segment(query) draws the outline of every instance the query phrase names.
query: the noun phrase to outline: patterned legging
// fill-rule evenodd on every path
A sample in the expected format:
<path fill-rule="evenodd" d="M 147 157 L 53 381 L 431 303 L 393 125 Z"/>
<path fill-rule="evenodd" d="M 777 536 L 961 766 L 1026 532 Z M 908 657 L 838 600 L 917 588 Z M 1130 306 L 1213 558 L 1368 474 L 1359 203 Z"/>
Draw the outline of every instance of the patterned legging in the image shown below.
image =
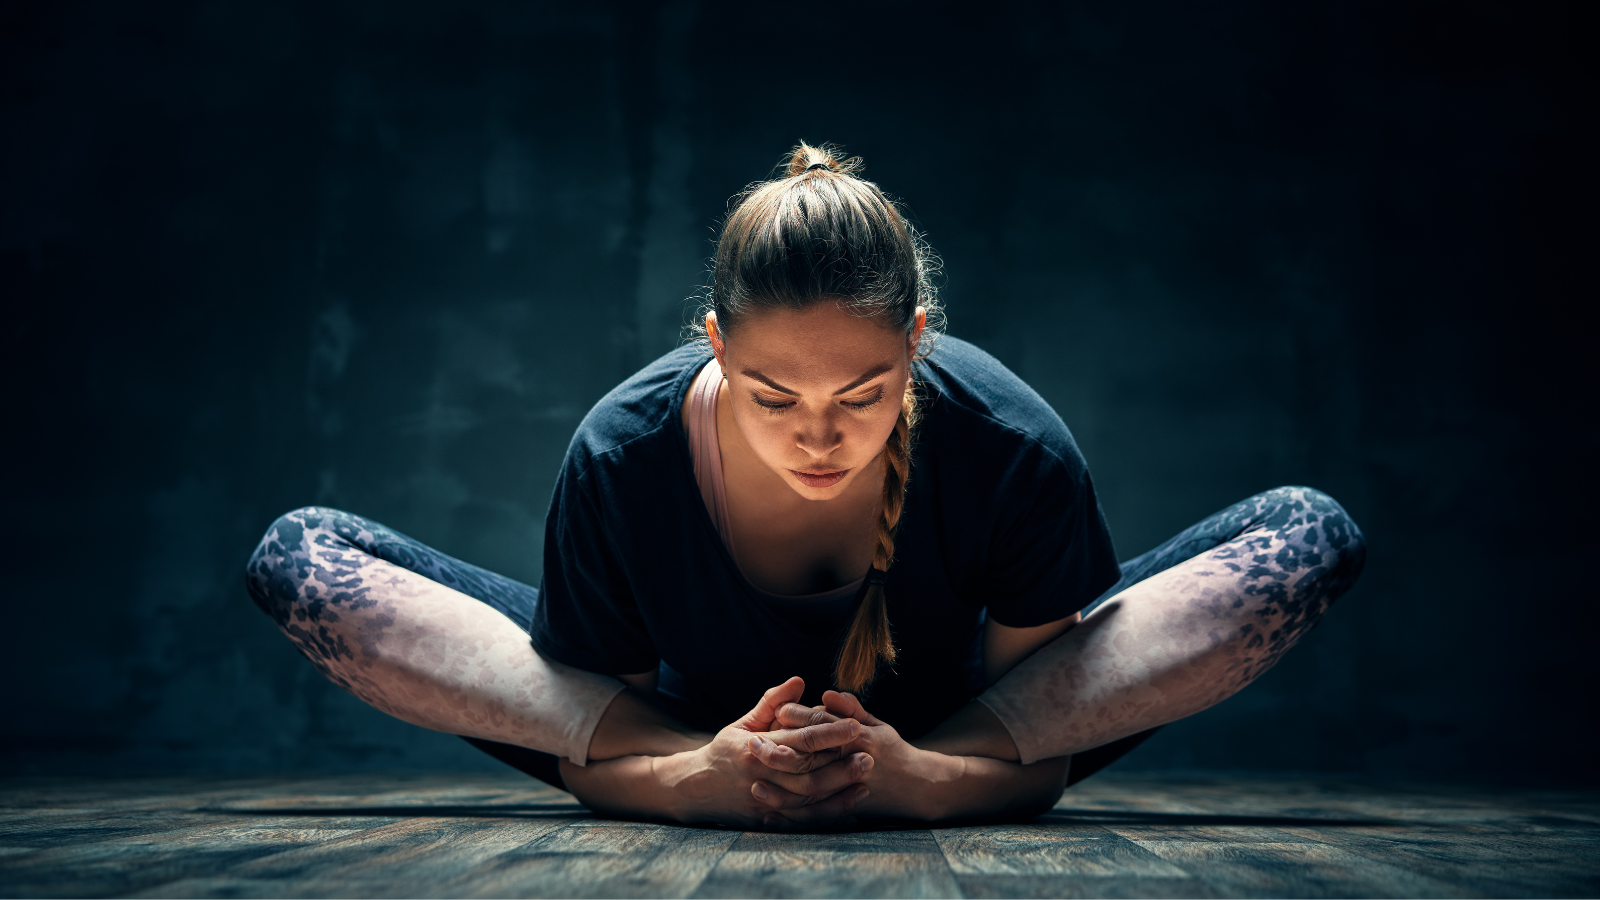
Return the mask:
<path fill-rule="evenodd" d="M 1364 536 L 1345 510 L 1330 496 L 1314 488 L 1287 486 L 1259 493 L 1209 516 L 1147 552 L 1122 563 L 1120 580 L 1082 612 L 1086 618 L 1103 603 L 1134 585 L 1206 553 L 1235 577 L 1233 584 L 1212 594 L 1220 598 L 1235 594 L 1228 604 L 1241 607 L 1249 597 L 1260 602 L 1252 621 L 1239 627 L 1252 633 L 1245 643 L 1247 651 L 1258 651 L 1251 662 L 1233 674 L 1234 688 L 1255 678 L 1275 664 L 1301 636 L 1316 626 L 1332 604 L 1352 587 L 1363 569 L 1366 553 Z M 1128 753 L 1160 730 L 1153 728 L 1074 755 L 1068 785 L 1088 777 Z M 1192 602 L 1207 603 L 1202 591 Z"/>
<path fill-rule="evenodd" d="M 1233 578 L 1232 590 L 1216 593 L 1241 607 L 1247 597 L 1258 607 L 1254 622 L 1243 624 L 1252 661 L 1233 676 L 1246 683 L 1271 666 L 1357 580 L 1366 555 L 1363 535 L 1340 505 L 1323 492 L 1303 487 L 1285 487 L 1263 492 L 1212 515 L 1155 548 L 1122 564 L 1122 579 L 1086 610 L 1085 615 L 1126 588 L 1205 553 Z M 354 655 L 325 623 L 342 609 L 357 610 L 377 603 L 370 596 L 376 587 L 363 577 L 364 566 L 374 557 L 459 591 L 493 607 L 527 632 L 538 600 L 537 589 L 448 556 L 370 520 L 333 509 L 309 507 L 283 515 L 273 525 L 248 562 L 246 582 L 251 596 L 320 671 L 347 690 L 353 687 L 326 662 Z M 526 748 L 469 737 L 467 742 L 535 777 L 561 787 L 557 756 Z M 1154 728 L 1075 755 L 1069 784 L 1086 778 L 1148 739 Z"/>

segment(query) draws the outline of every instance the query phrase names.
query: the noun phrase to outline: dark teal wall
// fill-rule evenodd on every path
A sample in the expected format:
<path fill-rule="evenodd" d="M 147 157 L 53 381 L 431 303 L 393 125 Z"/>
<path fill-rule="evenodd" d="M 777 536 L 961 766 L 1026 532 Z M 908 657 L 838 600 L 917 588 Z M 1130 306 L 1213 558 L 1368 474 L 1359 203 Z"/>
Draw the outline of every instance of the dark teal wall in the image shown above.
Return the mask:
<path fill-rule="evenodd" d="M 724 201 L 798 139 L 839 141 L 868 159 L 868 174 L 908 203 L 946 262 L 950 330 L 999 356 L 1051 401 L 1083 444 L 1124 557 L 1242 496 L 1282 483 L 1312 483 L 1344 501 L 1371 540 L 1365 580 L 1276 672 L 1225 705 L 1166 731 L 1127 766 L 1296 769 L 1432 777 L 1586 777 L 1595 727 L 1586 500 L 1597 434 L 1580 402 L 1591 342 L 1571 310 L 1593 299 L 1590 152 L 1579 135 L 1577 26 L 1556 7 L 1446 3 L 794 4 L 246 3 L 11 4 L 4 15 L 0 260 L 9 371 L 5 758 L 8 770 L 492 766 L 458 741 L 394 723 L 323 682 L 249 603 L 242 561 L 275 514 L 309 502 L 350 508 L 473 562 L 536 583 L 546 498 L 572 427 L 611 385 L 676 342 Z"/>

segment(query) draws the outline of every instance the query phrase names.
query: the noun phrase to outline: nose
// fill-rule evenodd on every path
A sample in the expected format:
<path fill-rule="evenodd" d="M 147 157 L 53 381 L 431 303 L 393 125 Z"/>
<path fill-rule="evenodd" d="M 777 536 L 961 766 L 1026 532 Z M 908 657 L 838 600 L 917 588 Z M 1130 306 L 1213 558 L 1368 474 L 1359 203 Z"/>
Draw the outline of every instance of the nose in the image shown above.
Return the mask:
<path fill-rule="evenodd" d="M 843 433 L 831 416 L 810 416 L 798 429 L 795 436 L 795 444 L 814 461 L 821 461 L 839 448 L 843 442 Z"/>

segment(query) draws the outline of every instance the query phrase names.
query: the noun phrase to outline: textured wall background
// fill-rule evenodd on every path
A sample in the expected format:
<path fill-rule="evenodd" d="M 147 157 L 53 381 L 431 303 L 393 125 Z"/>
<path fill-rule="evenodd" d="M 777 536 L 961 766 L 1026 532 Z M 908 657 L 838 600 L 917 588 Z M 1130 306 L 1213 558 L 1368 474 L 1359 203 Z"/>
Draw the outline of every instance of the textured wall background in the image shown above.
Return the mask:
<path fill-rule="evenodd" d="M 602 392 L 675 342 L 725 200 L 798 139 L 838 141 L 867 158 L 869 175 L 908 202 L 947 264 L 951 331 L 988 349 L 1039 389 L 1079 436 L 1125 558 L 1238 497 L 1281 483 L 1312 483 L 1337 495 L 1366 528 L 1372 551 L 1364 581 L 1292 658 L 1240 697 L 1167 731 L 1125 764 L 1137 767 L 1273 768 L 1415 776 L 1594 778 L 1587 765 L 1596 723 L 1584 489 L 1598 434 L 1577 400 L 1591 343 L 1567 312 L 1592 296 L 1592 148 L 1578 138 L 1578 29 L 1555 7 L 1453 3 L 874 4 L 869 9 L 702 2 L 627 5 L 244 1 L 8 5 L 4 14 L 0 260 L 9 368 L 5 761 L 9 771 L 495 766 L 457 740 L 394 723 L 320 680 L 247 600 L 240 566 L 276 513 L 312 502 L 358 511 L 465 559 L 535 583 L 547 496 L 572 427 Z"/>

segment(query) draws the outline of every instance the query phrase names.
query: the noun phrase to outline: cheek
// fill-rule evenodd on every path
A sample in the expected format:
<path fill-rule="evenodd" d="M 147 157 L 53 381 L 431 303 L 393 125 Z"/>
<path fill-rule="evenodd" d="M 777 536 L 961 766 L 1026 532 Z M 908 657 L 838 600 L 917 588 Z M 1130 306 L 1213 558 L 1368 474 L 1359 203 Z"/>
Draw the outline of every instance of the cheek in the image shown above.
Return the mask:
<path fill-rule="evenodd" d="M 881 413 L 859 420 L 859 435 L 855 441 L 864 449 L 865 455 L 869 458 L 877 455 L 882 449 L 898 419 L 898 406 L 885 413 Z"/>
<path fill-rule="evenodd" d="M 761 458 L 771 461 L 783 456 L 783 448 L 792 445 L 790 430 L 786 428 L 781 418 L 758 412 L 754 412 L 737 418 L 745 439 Z"/>
<path fill-rule="evenodd" d="M 770 415 L 759 410 L 735 410 L 733 417 L 745 441 L 761 458 L 770 462 L 783 455 L 783 448 L 792 446 L 792 431 L 784 417 Z"/>
<path fill-rule="evenodd" d="M 878 416 L 866 416 L 854 415 L 840 423 L 844 444 L 843 451 L 848 463 L 855 466 L 863 465 L 871 460 L 881 450 L 894 423 L 894 418 L 884 419 Z"/>

